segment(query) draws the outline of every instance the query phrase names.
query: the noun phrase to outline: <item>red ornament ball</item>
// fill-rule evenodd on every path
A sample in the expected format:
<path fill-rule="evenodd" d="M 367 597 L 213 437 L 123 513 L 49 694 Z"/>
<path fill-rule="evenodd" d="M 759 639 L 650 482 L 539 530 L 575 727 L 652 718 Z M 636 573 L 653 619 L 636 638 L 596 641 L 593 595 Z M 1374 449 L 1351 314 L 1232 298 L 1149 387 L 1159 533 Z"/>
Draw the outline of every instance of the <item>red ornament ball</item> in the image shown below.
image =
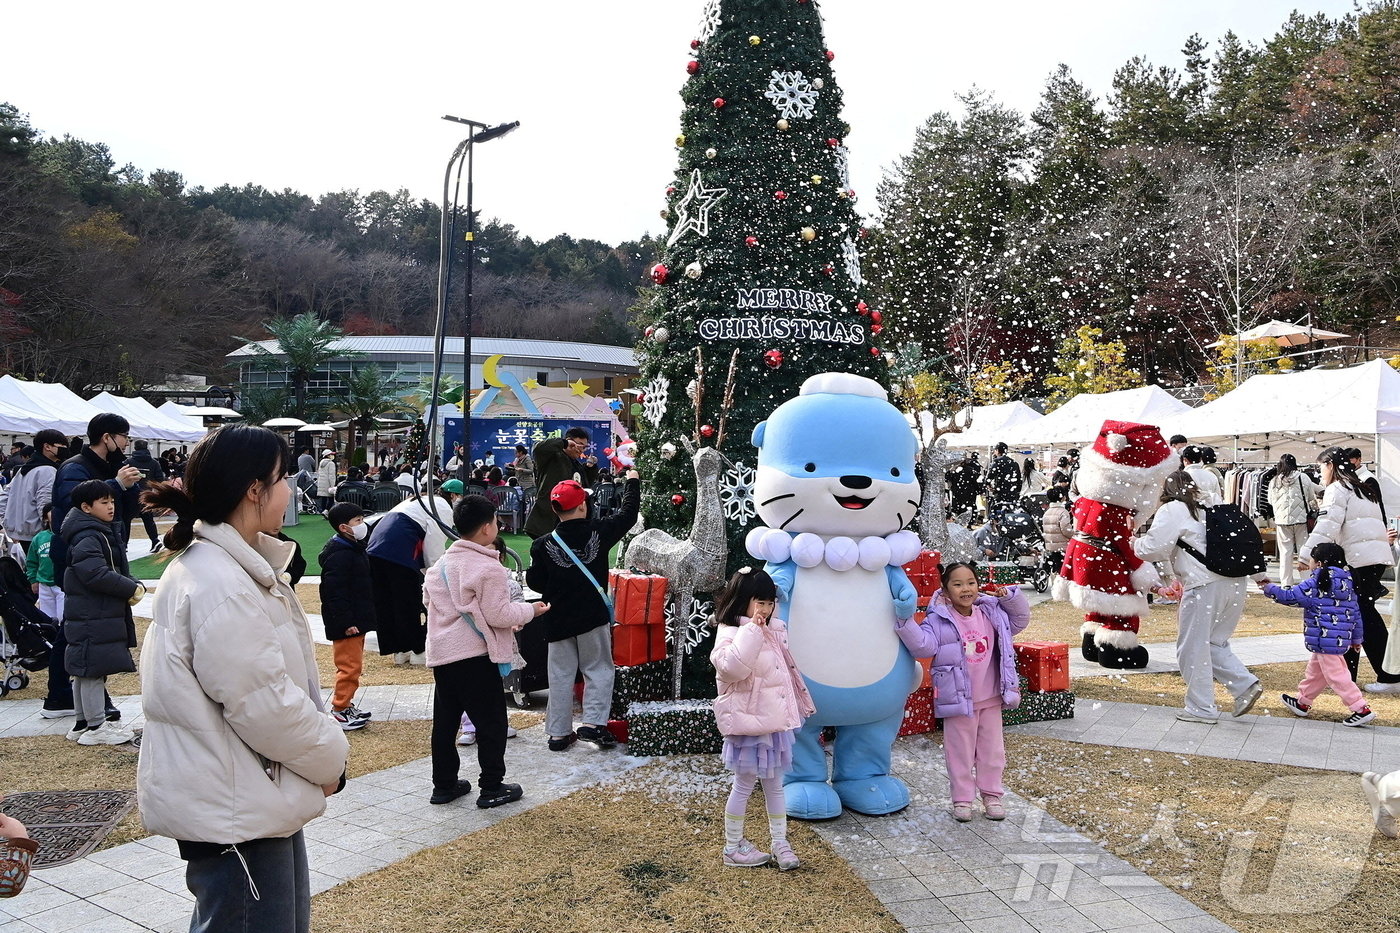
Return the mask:
<path fill-rule="evenodd" d="M 669 270 L 663 263 L 657 263 L 650 271 L 651 278 L 656 284 L 661 285 L 665 284 L 669 276 Z"/>
<path fill-rule="evenodd" d="M 685 502 L 685 496 L 679 493 L 671 495 L 671 501 L 674 506 L 682 506 Z"/>
<path fill-rule="evenodd" d="M 722 109 L 726 104 L 726 100 L 721 97 L 714 99 L 713 105 L 717 109 Z"/>
<path fill-rule="evenodd" d="M 668 196 L 674 194 L 675 190 L 676 190 L 675 186 L 668 186 L 665 190 L 665 192 Z"/>
<path fill-rule="evenodd" d="M 826 142 L 829 147 L 834 148 L 838 148 L 841 144 L 841 140 L 837 138 L 828 138 Z"/>
<path fill-rule="evenodd" d="M 829 62 L 833 61 L 835 57 L 835 53 L 827 49 L 824 53 L 826 60 Z"/>
<path fill-rule="evenodd" d="M 764 361 L 769 368 L 775 369 L 780 367 L 783 363 L 785 359 L 783 352 L 777 349 L 772 349 L 764 352 Z"/>
<path fill-rule="evenodd" d="M 753 247 L 758 245 L 759 241 L 757 237 L 752 235 L 750 235 L 745 238 L 745 242 L 746 246 Z"/>
<path fill-rule="evenodd" d="M 774 198 L 781 201 L 787 199 L 788 196 L 786 192 L 779 190 L 774 193 Z"/>
<path fill-rule="evenodd" d="M 865 316 L 870 313 L 867 304 L 862 300 L 857 302 L 856 310 L 860 315 Z"/>
<path fill-rule="evenodd" d="M 692 60 L 687 63 L 686 70 L 691 75 L 695 75 L 700 69 L 699 61 Z"/>
<path fill-rule="evenodd" d="M 827 275 L 830 276 L 834 275 L 834 265 L 828 264 L 823 268 L 823 272 Z"/>
<path fill-rule="evenodd" d="M 870 331 L 872 335 L 879 335 L 883 330 L 883 326 L 880 324 L 875 324 L 871 327 Z"/>
<path fill-rule="evenodd" d="M 693 50 L 698 49 L 701 45 L 700 39 L 693 39 L 690 44 L 690 48 Z"/>
<path fill-rule="evenodd" d="M 873 357 L 879 357 L 881 354 L 880 348 L 873 346 L 870 348 L 870 352 Z"/>
<path fill-rule="evenodd" d="M 709 438 L 715 435 L 715 428 L 709 424 L 705 424 L 700 427 L 699 432 L 704 438 Z"/>
<path fill-rule="evenodd" d="M 870 316 L 872 320 L 876 325 L 882 323 L 882 313 L 878 311 L 872 311 Z"/>
<path fill-rule="evenodd" d="M 647 326 L 644 332 L 646 337 L 651 337 L 655 330 L 655 326 Z"/>

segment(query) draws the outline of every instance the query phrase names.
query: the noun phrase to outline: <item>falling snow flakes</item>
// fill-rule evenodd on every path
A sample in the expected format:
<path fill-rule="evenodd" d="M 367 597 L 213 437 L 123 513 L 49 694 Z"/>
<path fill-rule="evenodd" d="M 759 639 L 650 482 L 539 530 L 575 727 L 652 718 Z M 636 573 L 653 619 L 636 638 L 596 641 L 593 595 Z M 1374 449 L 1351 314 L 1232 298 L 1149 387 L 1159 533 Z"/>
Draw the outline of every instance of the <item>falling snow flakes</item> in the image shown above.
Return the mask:
<path fill-rule="evenodd" d="M 771 101 L 783 119 L 810 119 L 813 115 L 818 93 L 805 76 L 796 71 L 784 72 L 773 70 L 764 96 Z"/>

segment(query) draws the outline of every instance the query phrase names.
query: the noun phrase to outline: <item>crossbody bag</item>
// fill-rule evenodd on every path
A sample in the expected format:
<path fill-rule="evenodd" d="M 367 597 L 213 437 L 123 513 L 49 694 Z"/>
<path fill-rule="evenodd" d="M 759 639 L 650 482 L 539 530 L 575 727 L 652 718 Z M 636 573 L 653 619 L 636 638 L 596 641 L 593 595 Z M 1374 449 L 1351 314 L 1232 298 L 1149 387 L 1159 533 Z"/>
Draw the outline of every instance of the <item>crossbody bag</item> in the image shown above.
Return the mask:
<path fill-rule="evenodd" d="M 514 659 L 509 662 L 495 662 L 499 673 L 503 679 L 515 670 L 525 665 L 517 648 Z M 488 645 L 488 659 L 489 657 L 489 642 L 475 622 L 472 614 L 458 610 L 460 618 L 470 627 L 472 631 Z M 444 565 L 439 567 L 442 579 L 450 594 L 451 588 Z"/>
<path fill-rule="evenodd" d="M 572 549 L 561 539 L 556 530 L 551 532 L 551 537 L 569 557 L 573 563 L 583 574 L 599 594 L 608 611 L 609 622 L 614 620 L 614 604 L 612 599 L 608 594 L 606 590 Z"/>

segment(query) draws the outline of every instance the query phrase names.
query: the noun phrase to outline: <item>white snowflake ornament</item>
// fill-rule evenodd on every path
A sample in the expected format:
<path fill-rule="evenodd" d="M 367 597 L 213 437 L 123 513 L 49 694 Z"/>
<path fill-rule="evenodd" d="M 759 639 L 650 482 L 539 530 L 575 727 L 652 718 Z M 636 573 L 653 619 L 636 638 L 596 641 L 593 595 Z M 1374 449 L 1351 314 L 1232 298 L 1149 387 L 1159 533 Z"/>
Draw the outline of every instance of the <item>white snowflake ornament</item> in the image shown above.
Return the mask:
<path fill-rule="evenodd" d="M 794 71 L 784 72 L 773 69 L 765 96 L 771 101 L 783 119 L 791 120 L 795 118 L 808 119 L 812 117 L 819 94 L 806 77 L 799 72 Z"/>
<path fill-rule="evenodd" d="M 705 42 L 711 39 L 722 23 L 721 12 L 721 0 L 707 0 L 702 12 L 702 18 L 697 37 L 700 42 Z"/>
<path fill-rule="evenodd" d="M 843 189 L 849 189 L 851 185 L 849 148 L 843 145 L 834 148 L 833 153 L 838 175 L 841 180 L 839 185 Z"/>
<path fill-rule="evenodd" d="M 724 517 L 745 526 L 757 515 L 753 494 L 756 475 L 753 468 L 739 462 L 731 465 L 720 477 L 720 496 Z"/>
<path fill-rule="evenodd" d="M 668 403 L 667 399 L 670 386 L 670 381 L 666 376 L 658 375 L 641 388 L 644 394 L 643 409 L 643 415 L 653 426 L 658 426 L 666 412 Z"/>
<path fill-rule="evenodd" d="M 684 651 L 689 653 L 699 646 L 704 640 L 710 629 L 709 623 L 714 610 L 712 602 L 702 602 L 696 598 L 692 598 L 685 617 L 678 621 L 673 602 L 668 600 L 666 604 L 666 633 L 669 644 L 675 645 L 677 640 L 677 631 L 678 625 L 682 632 Z"/>

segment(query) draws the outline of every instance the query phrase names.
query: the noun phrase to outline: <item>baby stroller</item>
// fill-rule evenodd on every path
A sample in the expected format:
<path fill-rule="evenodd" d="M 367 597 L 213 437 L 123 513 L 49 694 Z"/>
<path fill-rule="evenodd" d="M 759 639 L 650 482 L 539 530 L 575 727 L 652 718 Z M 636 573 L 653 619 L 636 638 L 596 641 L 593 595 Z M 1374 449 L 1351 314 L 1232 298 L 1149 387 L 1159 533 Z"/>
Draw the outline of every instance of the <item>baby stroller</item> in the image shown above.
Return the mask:
<path fill-rule="evenodd" d="M 1019 582 L 1031 584 L 1037 592 L 1043 593 L 1048 591 L 1050 579 L 1049 567 L 1044 555 L 1044 545 L 1039 514 L 1023 509 L 1005 512 L 1000 519 L 1007 544 L 1001 559 L 1016 564 Z"/>
<path fill-rule="evenodd" d="M 531 693 L 547 688 L 547 663 L 548 645 L 542 625 L 528 625 L 516 634 L 517 650 L 525 662 L 524 667 L 513 671 L 504 678 L 504 688 L 514 706 L 520 709 L 531 708 L 532 702 Z M 524 562 L 516 552 L 508 547 L 505 549 L 507 566 L 511 577 L 524 588 Z"/>
<path fill-rule="evenodd" d="M 48 666 L 56 622 L 40 612 L 30 598 L 29 584 L 24 572 L 12 557 L 7 554 L 0 556 L 0 676 L 0 697 L 27 687 L 30 681 L 29 672 L 42 670 Z"/>
<path fill-rule="evenodd" d="M 320 514 L 320 510 L 317 506 L 314 495 L 317 484 L 317 479 L 316 475 L 303 470 L 298 472 L 295 476 L 297 507 L 298 512 L 303 515 L 313 515 Z"/>

